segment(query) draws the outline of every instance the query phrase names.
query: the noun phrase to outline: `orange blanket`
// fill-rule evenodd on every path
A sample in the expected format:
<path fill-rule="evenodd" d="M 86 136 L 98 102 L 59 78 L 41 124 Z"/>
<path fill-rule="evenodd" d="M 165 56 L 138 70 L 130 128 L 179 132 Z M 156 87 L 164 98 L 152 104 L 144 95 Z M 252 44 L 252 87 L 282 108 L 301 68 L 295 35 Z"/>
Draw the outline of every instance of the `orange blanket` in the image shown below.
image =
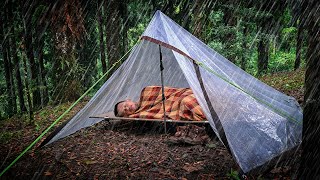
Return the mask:
<path fill-rule="evenodd" d="M 201 121 L 206 119 L 206 118 L 192 91 L 190 88 L 178 88 L 164 87 L 165 102 L 164 100 L 166 113 L 167 118 L 175 120 L 184 120 Z M 135 114 L 130 115 L 129 117 L 136 118 L 159 119 L 162 119 L 164 114 L 163 112 L 162 89 L 160 86 L 147 86 L 142 90 L 139 103 L 139 107 Z"/>

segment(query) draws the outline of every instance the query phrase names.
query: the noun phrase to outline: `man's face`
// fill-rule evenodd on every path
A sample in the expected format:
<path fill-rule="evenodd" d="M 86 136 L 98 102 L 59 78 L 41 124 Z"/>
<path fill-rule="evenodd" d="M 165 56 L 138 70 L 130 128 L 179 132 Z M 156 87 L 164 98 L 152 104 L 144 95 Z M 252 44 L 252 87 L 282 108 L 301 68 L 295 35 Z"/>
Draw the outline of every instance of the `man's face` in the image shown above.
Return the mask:
<path fill-rule="evenodd" d="M 137 103 L 130 100 L 126 100 L 126 101 L 119 103 L 117 107 L 118 109 L 118 113 L 120 116 L 127 117 L 132 114 L 138 109 L 138 105 Z"/>

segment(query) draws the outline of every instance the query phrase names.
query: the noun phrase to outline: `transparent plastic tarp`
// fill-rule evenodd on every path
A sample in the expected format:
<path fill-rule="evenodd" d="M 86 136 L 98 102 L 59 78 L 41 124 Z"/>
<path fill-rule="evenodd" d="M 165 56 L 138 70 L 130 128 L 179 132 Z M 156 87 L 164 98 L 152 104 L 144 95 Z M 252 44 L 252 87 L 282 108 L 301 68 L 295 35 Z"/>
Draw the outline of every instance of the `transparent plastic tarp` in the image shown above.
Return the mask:
<path fill-rule="evenodd" d="M 94 96 L 79 113 L 76 114 L 70 121 L 49 143 L 53 142 L 61 138 L 69 135 L 84 127 L 87 127 L 102 120 L 101 118 L 88 118 L 91 116 L 105 113 L 113 111 L 114 105 L 119 101 L 127 99 L 132 99 L 138 102 L 141 90 L 146 86 L 153 85 L 157 85 L 161 86 L 159 45 L 148 41 L 141 41 L 141 43 L 136 46 L 129 57 L 105 83 Z M 163 72 L 164 81 L 166 86 L 179 87 L 189 87 L 185 77 L 176 60 L 171 49 L 168 49 L 163 47 L 161 48 L 163 59 L 163 65 L 165 70 Z"/>
<path fill-rule="evenodd" d="M 210 113 L 208 103 L 205 99 L 194 68 L 193 59 L 200 64 L 200 73 L 210 101 L 222 124 L 232 154 L 244 172 L 248 172 L 254 168 L 263 164 L 285 151 L 297 146 L 301 142 L 302 124 L 302 111 L 295 99 L 282 93 L 263 83 L 236 66 L 178 25 L 158 10 L 142 36 L 142 40 L 133 50 L 129 57 L 105 83 L 90 101 L 49 143 L 69 135 L 80 129 L 101 121 L 101 119 L 89 118 L 90 116 L 113 111 L 114 103 L 126 99 L 138 100 L 141 90 L 147 85 L 161 85 L 160 72 L 160 66 L 159 43 L 162 52 L 164 69 L 163 73 L 164 81 L 164 86 L 179 87 L 191 87 L 199 103 L 203 109 L 212 128 L 220 138 Z"/>

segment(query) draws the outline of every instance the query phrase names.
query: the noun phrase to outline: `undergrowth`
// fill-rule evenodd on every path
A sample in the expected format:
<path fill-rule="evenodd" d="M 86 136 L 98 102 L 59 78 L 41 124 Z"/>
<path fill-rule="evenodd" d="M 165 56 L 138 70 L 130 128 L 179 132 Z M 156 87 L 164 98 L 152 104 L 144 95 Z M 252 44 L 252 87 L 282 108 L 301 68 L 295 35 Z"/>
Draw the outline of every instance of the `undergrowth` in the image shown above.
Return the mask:
<path fill-rule="evenodd" d="M 71 102 L 63 103 L 56 106 L 48 106 L 42 109 L 35 112 L 34 115 L 34 120 L 30 124 L 29 114 L 16 115 L 8 119 L 0 121 L 0 143 L 6 144 L 10 142 L 10 140 L 23 138 L 23 135 L 30 134 L 39 134 L 43 131 L 71 106 Z M 83 107 L 86 102 L 80 103 L 75 107 L 62 119 L 55 126 L 57 127 L 65 121 L 69 119 L 73 116 Z M 54 129 L 52 127 L 51 131 Z"/>

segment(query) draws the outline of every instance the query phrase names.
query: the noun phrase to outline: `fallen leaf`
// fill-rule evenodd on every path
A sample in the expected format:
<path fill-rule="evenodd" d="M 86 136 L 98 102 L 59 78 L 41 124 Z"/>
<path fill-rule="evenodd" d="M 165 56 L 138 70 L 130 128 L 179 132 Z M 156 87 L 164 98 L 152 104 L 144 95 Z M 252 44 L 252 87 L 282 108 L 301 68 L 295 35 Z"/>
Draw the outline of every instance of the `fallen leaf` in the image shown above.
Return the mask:
<path fill-rule="evenodd" d="M 94 161 L 90 160 L 86 160 L 84 161 L 85 163 L 86 164 L 88 165 L 95 164 L 99 161 L 93 160 Z"/>
<path fill-rule="evenodd" d="M 192 164 L 186 163 L 184 167 L 182 168 L 185 170 L 190 173 L 196 171 L 198 171 L 204 168 L 202 167 L 204 163 L 201 161 L 197 162 Z"/>
<path fill-rule="evenodd" d="M 216 148 L 218 146 L 214 143 L 209 143 L 205 145 L 209 148 Z"/>
<path fill-rule="evenodd" d="M 50 171 L 46 171 L 45 173 L 44 171 L 44 175 L 47 176 L 52 176 L 52 173 Z"/>

